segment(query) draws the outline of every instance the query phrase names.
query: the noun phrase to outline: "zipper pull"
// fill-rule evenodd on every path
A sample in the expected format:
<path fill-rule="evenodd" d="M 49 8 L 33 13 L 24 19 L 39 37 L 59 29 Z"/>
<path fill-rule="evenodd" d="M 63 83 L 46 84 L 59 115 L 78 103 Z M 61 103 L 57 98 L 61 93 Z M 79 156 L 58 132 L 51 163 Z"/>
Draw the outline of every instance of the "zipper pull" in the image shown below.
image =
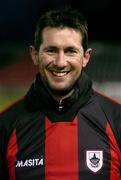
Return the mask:
<path fill-rule="evenodd" d="M 62 103 L 62 98 L 59 102 L 59 110 L 58 108 L 59 112 L 61 112 L 63 108 Z"/>

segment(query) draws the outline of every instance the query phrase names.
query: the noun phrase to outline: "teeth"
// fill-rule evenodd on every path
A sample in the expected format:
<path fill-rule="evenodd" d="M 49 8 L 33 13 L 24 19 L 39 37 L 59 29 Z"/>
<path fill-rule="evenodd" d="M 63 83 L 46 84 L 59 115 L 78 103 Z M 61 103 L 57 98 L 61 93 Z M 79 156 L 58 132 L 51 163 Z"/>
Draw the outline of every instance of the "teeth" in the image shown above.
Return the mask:
<path fill-rule="evenodd" d="M 56 76 L 61 77 L 66 75 L 68 73 L 66 72 L 51 72 Z"/>

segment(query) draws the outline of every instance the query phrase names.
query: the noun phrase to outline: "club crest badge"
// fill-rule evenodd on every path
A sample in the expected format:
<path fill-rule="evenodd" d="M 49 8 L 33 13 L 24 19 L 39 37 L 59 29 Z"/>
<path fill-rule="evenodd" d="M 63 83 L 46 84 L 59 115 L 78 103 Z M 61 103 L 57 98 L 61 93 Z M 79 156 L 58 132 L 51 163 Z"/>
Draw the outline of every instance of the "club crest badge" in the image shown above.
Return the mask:
<path fill-rule="evenodd" d="M 92 171 L 96 173 L 97 172 L 102 168 L 103 164 L 103 151 L 86 151 L 86 163 L 88 168 Z"/>

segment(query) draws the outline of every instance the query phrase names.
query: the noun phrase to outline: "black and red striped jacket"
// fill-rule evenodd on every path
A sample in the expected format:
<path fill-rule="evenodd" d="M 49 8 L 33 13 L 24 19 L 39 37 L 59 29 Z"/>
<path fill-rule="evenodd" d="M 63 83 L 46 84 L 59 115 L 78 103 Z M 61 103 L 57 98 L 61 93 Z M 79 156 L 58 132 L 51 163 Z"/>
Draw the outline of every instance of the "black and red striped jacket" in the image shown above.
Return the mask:
<path fill-rule="evenodd" d="M 91 83 L 87 76 L 83 74 L 76 84 L 74 94 L 68 98 L 59 103 L 53 99 L 48 91 L 42 83 L 39 75 L 37 75 L 36 81 L 32 85 L 29 91 L 25 97 L 0 114 L 0 180 L 121 180 L 121 105 L 99 94 L 92 89 Z"/>

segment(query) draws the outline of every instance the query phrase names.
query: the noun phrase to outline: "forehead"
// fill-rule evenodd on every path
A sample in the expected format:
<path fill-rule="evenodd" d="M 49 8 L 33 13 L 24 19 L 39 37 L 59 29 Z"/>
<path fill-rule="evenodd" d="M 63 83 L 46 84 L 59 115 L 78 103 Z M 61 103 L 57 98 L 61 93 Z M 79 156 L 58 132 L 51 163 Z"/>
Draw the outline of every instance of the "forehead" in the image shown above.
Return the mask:
<path fill-rule="evenodd" d="M 61 28 L 60 27 L 58 28 L 47 27 L 43 29 L 42 35 L 42 39 L 43 43 L 47 44 L 50 43 L 58 43 L 62 44 L 66 43 L 66 44 L 70 43 L 68 44 L 73 43 L 78 44 L 80 45 L 82 40 L 82 36 L 80 32 L 80 31 L 70 28 L 67 27 Z"/>

